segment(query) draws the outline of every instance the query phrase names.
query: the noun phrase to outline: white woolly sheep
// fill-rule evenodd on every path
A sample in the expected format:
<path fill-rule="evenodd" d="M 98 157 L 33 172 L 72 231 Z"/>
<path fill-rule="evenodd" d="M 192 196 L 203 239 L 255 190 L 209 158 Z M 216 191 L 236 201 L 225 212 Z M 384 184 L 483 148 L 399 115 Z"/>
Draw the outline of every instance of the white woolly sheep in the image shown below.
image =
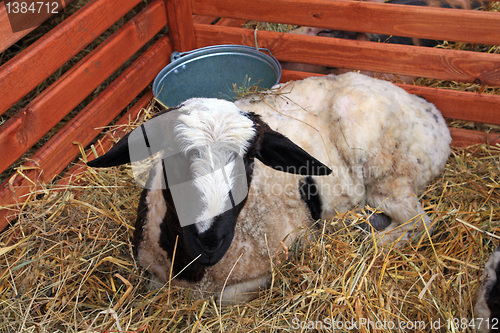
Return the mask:
<path fill-rule="evenodd" d="M 500 330 L 500 282 L 498 278 L 500 275 L 500 245 L 499 245 L 486 264 L 485 267 L 482 278 L 482 283 L 478 293 L 475 309 L 474 323 L 476 327 L 477 332 L 491 332 Z"/>
<path fill-rule="evenodd" d="M 331 219 L 340 212 L 368 204 L 383 211 L 371 219 L 379 230 L 389 223 L 383 241 L 408 239 L 415 226 L 430 222 L 417 197 L 432 178 L 441 172 L 450 153 L 450 134 L 441 114 L 433 105 L 388 82 L 353 73 L 343 75 L 314 78 L 278 85 L 271 91 L 248 97 L 233 103 L 221 100 L 197 98 L 189 100 L 174 110 L 173 125 L 167 126 L 161 118 L 154 118 L 145 124 L 160 124 L 153 136 L 171 136 L 179 147 L 167 147 L 164 151 L 177 150 L 190 164 L 188 168 L 195 179 L 206 175 L 203 182 L 194 182 L 201 206 L 191 224 L 182 227 L 179 222 L 178 207 L 167 182 L 170 162 L 158 162 L 151 171 L 148 188 L 141 194 L 134 238 L 138 261 L 162 283 L 169 282 L 174 244 L 178 241 L 173 266 L 174 283 L 219 295 L 224 302 L 241 302 L 251 297 L 258 289 L 267 285 L 271 267 L 270 259 L 282 245 L 289 246 L 305 228 L 310 227 L 316 219 Z M 87 164 L 98 167 L 113 166 L 144 158 L 129 156 L 129 146 L 135 144 L 132 135 L 123 139 L 106 154 Z M 249 187 L 241 202 L 232 196 L 241 180 L 237 177 L 246 178 Z M 235 176 L 234 154 L 242 154 L 245 176 Z M 222 172 L 214 172 L 213 155 L 223 162 Z M 145 132 L 142 127 L 131 132 Z M 147 143 L 148 150 L 156 145 Z"/>

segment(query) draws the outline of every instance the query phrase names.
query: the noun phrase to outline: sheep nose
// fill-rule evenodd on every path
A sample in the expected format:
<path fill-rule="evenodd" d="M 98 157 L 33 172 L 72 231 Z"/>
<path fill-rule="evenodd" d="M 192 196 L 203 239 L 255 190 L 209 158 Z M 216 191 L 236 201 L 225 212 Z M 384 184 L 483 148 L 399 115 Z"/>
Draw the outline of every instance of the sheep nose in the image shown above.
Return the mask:
<path fill-rule="evenodd" d="M 223 243 L 224 238 L 220 238 L 220 239 L 212 235 L 207 235 L 203 236 L 201 234 L 198 239 L 198 243 L 201 249 L 208 255 L 212 255 L 216 253 L 221 247 Z"/>

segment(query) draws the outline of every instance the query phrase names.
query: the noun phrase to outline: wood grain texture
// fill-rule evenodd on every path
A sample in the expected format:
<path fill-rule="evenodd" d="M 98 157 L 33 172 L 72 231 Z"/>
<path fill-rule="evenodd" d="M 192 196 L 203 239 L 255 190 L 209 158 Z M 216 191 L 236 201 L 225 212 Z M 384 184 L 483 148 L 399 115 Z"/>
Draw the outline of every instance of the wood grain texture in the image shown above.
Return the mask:
<path fill-rule="evenodd" d="M 35 27 L 17 32 L 13 32 L 9 22 L 9 18 L 7 14 L 7 11 L 4 0 L 0 4 L 0 52 L 3 52 L 13 44 L 32 31 L 37 27 Z"/>
<path fill-rule="evenodd" d="M 107 29 L 111 25 L 141 1 L 139 0 L 93 0 L 79 10 L 15 57 L 0 67 L 0 115 L 13 105 L 58 69 L 72 57 L 79 52 Z"/>
<path fill-rule="evenodd" d="M 221 26 L 232 27 L 236 27 L 240 28 L 249 21 L 245 19 L 237 19 L 225 18 L 221 18 L 216 24 L 216 25 Z"/>
<path fill-rule="evenodd" d="M 164 37 L 159 40 L 126 70 L 95 100 L 91 103 L 66 125 L 40 149 L 36 152 L 25 166 L 24 177 L 17 174 L 0 186 L 0 226 L 0 230 L 7 225 L 17 211 L 16 207 L 27 199 L 30 194 L 42 183 L 47 184 L 57 175 L 61 173 L 71 161 L 75 159 L 80 153 L 78 146 L 73 143 L 77 142 L 86 147 L 101 132 L 100 128 L 104 127 L 120 113 L 154 78 L 161 69 L 168 64 L 170 55 L 172 51 L 168 37 Z"/>
<path fill-rule="evenodd" d="M 140 13 L 121 28 L 42 93 L 1 127 L 0 136 L 0 147 L 2 147 L 3 157 L 0 161 L 0 172 L 4 171 L 72 110 L 147 42 L 166 25 L 163 0 L 155 0 Z"/>
<path fill-rule="evenodd" d="M 246 23 L 248 22 L 248 20 L 242 19 L 220 18 L 212 16 L 206 16 L 194 15 L 193 18 L 193 23 L 198 24 L 206 24 L 222 26 L 241 27 Z"/>
<path fill-rule="evenodd" d="M 400 84 L 400 86 L 410 93 L 418 95 L 424 98 L 435 105 L 447 118 L 491 124 L 500 125 L 500 95 L 484 94 L 435 88 Z"/>
<path fill-rule="evenodd" d="M 173 48 L 175 51 L 184 52 L 192 50 L 196 48 L 196 41 L 193 23 L 193 16 L 191 6 L 191 1 L 183 0 L 165 0 L 166 14 L 169 28 L 168 32 L 173 44 Z M 218 15 L 210 15 L 214 16 L 218 17 Z"/>
<path fill-rule="evenodd" d="M 410 6 L 368 2 L 350 1 L 315 0 L 242 0 L 238 1 L 230 0 L 192 0 L 193 14 L 218 16 L 243 19 L 318 27 L 339 30 L 376 33 L 380 34 L 466 42 L 496 45 L 500 44 L 500 13 L 490 12 L 417 6 Z"/>
<path fill-rule="evenodd" d="M 194 15 L 193 18 L 193 23 L 206 24 L 211 24 L 217 20 L 218 18 L 214 16 L 208 16 Z"/>
<path fill-rule="evenodd" d="M 487 85 L 500 86 L 500 55 L 476 52 L 450 50 L 444 49 L 379 43 L 283 33 L 267 31 L 257 31 L 257 42 L 259 46 L 270 49 L 275 57 L 281 61 L 304 63 L 339 68 L 350 68 L 378 72 L 466 82 L 477 82 Z M 201 47 L 220 43 L 239 44 L 255 46 L 254 30 L 196 24 L 197 47 Z"/>

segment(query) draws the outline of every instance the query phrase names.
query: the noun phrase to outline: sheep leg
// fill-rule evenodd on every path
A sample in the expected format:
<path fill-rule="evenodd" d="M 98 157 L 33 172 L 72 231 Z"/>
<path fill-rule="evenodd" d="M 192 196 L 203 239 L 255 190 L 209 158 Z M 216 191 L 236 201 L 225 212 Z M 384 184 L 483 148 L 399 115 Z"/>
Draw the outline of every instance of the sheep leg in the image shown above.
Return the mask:
<path fill-rule="evenodd" d="M 237 304 L 243 302 L 248 301 L 258 296 L 258 290 L 262 288 L 267 288 L 269 284 L 269 276 L 267 275 L 256 278 L 252 280 L 246 281 L 226 286 L 220 295 L 220 301 L 222 305 L 226 305 Z"/>
<path fill-rule="evenodd" d="M 397 222 L 393 220 L 389 226 L 377 235 L 378 242 L 383 245 L 395 242 L 399 245 L 401 245 L 411 239 L 416 240 L 426 235 L 427 231 L 432 234 L 431 220 L 422 208 L 422 212 L 412 218 L 402 222 Z"/>
<path fill-rule="evenodd" d="M 381 244 L 388 244 L 395 241 L 399 244 L 403 243 L 422 232 L 426 233 L 425 228 L 430 232 L 431 220 L 423 209 L 416 195 L 410 190 L 405 191 L 402 185 L 406 181 L 400 178 L 380 183 L 376 186 L 368 187 L 367 192 L 367 200 L 368 204 L 381 210 L 391 218 L 391 223 L 382 231 L 377 234 L 377 238 Z M 390 195 L 388 192 L 396 194 Z M 409 181 L 405 184 L 411 184 Z"/>

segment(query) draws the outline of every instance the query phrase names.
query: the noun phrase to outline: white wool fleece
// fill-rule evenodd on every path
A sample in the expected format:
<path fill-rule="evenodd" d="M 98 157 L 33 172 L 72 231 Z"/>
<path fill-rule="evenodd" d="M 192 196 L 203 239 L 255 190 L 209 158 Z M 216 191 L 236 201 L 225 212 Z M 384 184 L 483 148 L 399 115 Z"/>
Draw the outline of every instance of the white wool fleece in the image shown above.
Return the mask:
<path fill-rule="evenodd" d="M 274 129 L 285 135 L 333 170 L 332 175 L 325 177 L 314 177 L 320 192 L 323 208 L 322 217 L 327 219 L 360 205 L 368 204 L 383 209 L 398 225 L 420 215 L 425 215 L 416 196 L 422 192 L 428 183 L 442 171 L 450 152 L 451 136 L 444 120 L 434 105 L 388 82 L 371 78 L 357 73 L 347 73 L 337 76 L 315 77 L 276 86 L 274 92 L 246 98 L 235 103 L 241 110 L 257 112 Z"/>

